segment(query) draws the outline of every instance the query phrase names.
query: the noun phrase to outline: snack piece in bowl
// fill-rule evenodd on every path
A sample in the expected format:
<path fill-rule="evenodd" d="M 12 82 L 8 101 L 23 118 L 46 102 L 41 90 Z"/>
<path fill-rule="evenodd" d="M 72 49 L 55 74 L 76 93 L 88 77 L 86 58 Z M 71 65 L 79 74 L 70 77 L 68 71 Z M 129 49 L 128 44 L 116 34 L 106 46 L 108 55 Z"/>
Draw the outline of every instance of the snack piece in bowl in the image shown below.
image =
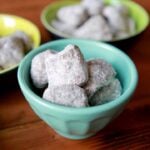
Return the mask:
<path fill-rule="evenodd" d="M 90 105 L 93 106 L 105 103 L 115 99 L 121 95 L 122 88 L 121 87 L 120 81 L 117 79 L 113 79 L 108 85 L 101 88 L 92 96 L 89 100 Z"/>
<path fill-rule="evenodd" d="M 23 58 L 24 54 L 23 52 L 24 46 L 21 40 L 17 38 L 11 37 L 4 37 L 0 39 L 0 66 L 4 69 L 11 67 L 11 66 L 16 64 Z"/>
<path fill-rule="evenodd" d="M 54 28 L 56 29 L 66 34 L 67 34 L 71 35 L 74 31 L 76 28 L 71 25 L 61 21 L 57 20 L 53 20 L 52 22 L 52 26 L 56 27 Z"/>
<path fill-rule="evenodd" d="M 72 84 L 68 85 L 52 86 L 50 86 L 45 90 L 43 94 L 43 98 L 49 101 L 54 103 L 63 105 L 73 107 L 87 107 L 88 105 L 88 99 L 86 94 L 84 90 L 80 87 L 76 85 L 71 85 Z"/>
<path fill-rule="evenodd" d="M 106 40 L 108 41 L 113 39 L 113 35 L 112 35 L 110 26 L 108 25 L 106 21 L 103 17 L 104 16 L 98 15 L 97 16 L 93 16 L 89 19 L 82 25 L 77 29 L 75 30 L 74 35 L 76 37 L 80 38 L 84 38 L 96 40 Z"/>
<path fill-rule="evenodd" d="M 114 69 L 110 64 L 105 61 L 101 59 L 94 59 L 96 60 L 91 60 L 87 62 L 88 66 L 89 75 L 89 79 L 85 86 L 84 85 L 84 89 L 85 89 L 88 96 L 89 97 L 93 96 L 96 91 L 103 87 L 108 85 L 116 75 L 116 71 Z"/>
<path fill-rule="evenodd" d="M 101 14 L 102 10 L 103 10 L 104 4 L 103 0 L 92 0 L 92 3 L 91 0 L 83 0 L 81 3 L 81 4 L 87 11 L 89 15 L 90 16 L 97 15 Z"/>
<path fill-rule="evenodd" d="M 84 60 L 83 56 L 80 51 L 80 50 L 77 46 L 73 45 L 69 45 L 65 47 L 65 49 L 52 57 L 48 57 L 45 61 L 46 66 L 46 70 L 48 78 L 49 85 L 57 85 L 72 84 L 79 85 L 79 86 L 83 85 L 87 82 L 88 78 L 88 74 L 87 65 L 85 61 Z"/>
<path fill-rule="evenodd" d="M 24 56 L 25 52 L 32 48 L 31 43 L 32 43 L 30 37 L 23 32 L 17 31 L 19 32 L 16 32 L 11 35 L 5 37 L 1 37 L 0 40 L 0 68 L 5 69 L 6 69 L 19 63 Z M 26 42 L 29 41 L 31 42 Z"/>
<path fill-rule="evenodd" d="M 33 46 L 33 42 L 32 41 L 30 37 L 29 39 L 29 36 L 22 31 L 17 31 L 11 36 L 18 38 L 22 40 L 24 44 L 25 51 L 31 50 Z"/>
<path fill-rule="evenodd" d="M 51 57 L 51 56 L 55 55 L 56 51 L 51 50 L 47 50 L 43 52 L 42 52 L 34 57 L 32 60 L 30 73 L 31 75 L 32 80 L 35 87 L 39 88 L 43 88 L 46 87 L 46 86 L 48 82 L 46 71 L 45 64 L 45 60 L 47 57 Z"/>
<path fill-rule="evenodd" d="M 112 33 L 113 32 L 116 39 L 120 39 L 128 37 L 131 35 L 133 35 L 135 32 L 136 27 L 135 26 L 135 21 L 130 17 L 129 17 L 126 7 L 122 5 L 111 5 L 113 6 L 108 6 L 104 8 L 103 13 L 104 17 L 107 18 L 108 22 L 110 25 L 112 29 Z M 121 9 L 122 7 L 122 11 Z"/>
<path fill-rule="evenodd" d="M 136 27 L 134 20 L 132 18 L 128 18 L 127 23 L 128 26 L 126 30 L 119 30 L 115 31 L 114 35 L 115 39 L 121 39 L 129 37 L 129 35 L 133 35 L 136 31 L 135 29 L 136 29 L 135 25 Z"/>
<path fill-rule="evenodd" d="M 42 52 L 37 55 L 32 59 L 31 68 L 30 72 L 33 83 L 37 88 L 45 87 L 46 88 L 43 92 L 42 97 L 46 100 L 56 104 L 72 107 L 85 107 L 99 105 L 104 103 L 115 99 L 121 95 L 121 86 L 119 81 L 116 77 L 116 72 L 112 66 L 112 65 L 102 59 L 96 59 L 90 60 L 86 62 L 79 48 L 75 45 L 70 45 L 66 46 L 63 50 L 57 53 L 49 50 Z M 45 86 L 48 82 L 48 87 Z"/>
<path fill-rule="evenodd" d="M 86 11 L 82 6 L 78 5 L 73 5 L 75 6 L 67 6 L 60 9 L 59 9 L 57 14 L 58 20 L 62 21 L 62 22 L 66 23 L 71 26 L 76 27 L 83 23 L 87 18 L 88 17 Z"/>
<path fill-rule="evenodd" d="M 125 16 L 128 16 L 129 15 L 129 11 L 128 7 L 127 7 L 124 5 L 120 3 L 117 3 L 112 5 L 114 7 L 115 7 L 116 10 L 121 14 Z"/>

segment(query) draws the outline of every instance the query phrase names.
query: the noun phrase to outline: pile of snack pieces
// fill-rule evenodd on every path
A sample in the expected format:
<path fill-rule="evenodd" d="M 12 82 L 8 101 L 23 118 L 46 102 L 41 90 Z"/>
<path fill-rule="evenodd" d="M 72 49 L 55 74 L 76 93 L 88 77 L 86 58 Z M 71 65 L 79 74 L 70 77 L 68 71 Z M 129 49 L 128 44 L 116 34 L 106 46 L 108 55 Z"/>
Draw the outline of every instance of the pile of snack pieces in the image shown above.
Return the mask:
<path fill-rule="evenodd" d="M 86 107 L 93 106 L 105 103 L 115 99 L 121 95 L 122 88 L 119 80 L 117 79 L 116 74 L 117 74 L 112 65 L 102 59 L 96 59 L 85 61 L 83 56 L 79 48 L 75 45 L 66 45 L 65 49 L 59 52 L 52 50 L 46 50 L 36 55 L 32 60 L 30 73 L 31 77 L 33 83 L 36 88 L 42 89 L 43 93 L 43 99 L 47 100 L 53 103 L 71 107 Z"/>
<path fill-rule="evenodd" d="M 32 49 L 32 42 L 30 37 L 25 33 L 21 31 L 17 31 L 12 34 L 8 36 L 2 37 L 0 39 L 0 70 L 6 69 L 15 65 L 19 63 L 24 56 L 25 52 L 31 49 Z"/>
<path fill-rule="evenodd" d="M 67 35 L 74 37 L 86 39 L 97 40 L 110 41 L 114 41 L 114 40 L 126 38 L 132 36 L 136 31 L 136 26 L 135 22 L 130 16 L 129 10 L 126 6 L 122 4 L 117 1 L 116 3 L 110 5 L 106 5 L 103 0 L 92 0 L 82 0 L 80 4 L 76 5 L 66 6 L 60 8 L 57 13 L 57 19 L 53 20 L 51 24 L 56 29 Z"/>

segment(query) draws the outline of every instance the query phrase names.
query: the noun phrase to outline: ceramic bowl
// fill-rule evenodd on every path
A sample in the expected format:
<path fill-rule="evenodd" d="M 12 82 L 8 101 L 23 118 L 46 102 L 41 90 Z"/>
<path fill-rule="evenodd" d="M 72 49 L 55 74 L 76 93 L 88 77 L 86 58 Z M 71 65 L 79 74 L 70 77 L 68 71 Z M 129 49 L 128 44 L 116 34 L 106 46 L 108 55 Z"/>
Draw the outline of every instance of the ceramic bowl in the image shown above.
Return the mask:
<path fill-rule="evenodd" d="M 121 3 L 128 7 L 130 13 L 132 18 L 135 20 L 136 24 L 136 30 L 135 34 L 131 35 L 130 37 L 117 39 L 118 40 L 106 41 L 103 42 L 110 42 L 111 44 L 118 45 L 121 43 L 121 45 L 124 41 L 132 39 L 134 37 L 135 37 L 141 33 L 146 29 L 149 24 L 149 16 L 146 10 L 141 6 L 135 2 L 128 0 L 120 0 L 119 3 Z M 49 5 L 44 8 L 41 14 L 41 20 L 45 28 L 56 37 L 63 38 L 74 38 L 70 35 L 68 35 L 64 33 L 59 31 L 52 26 L 52 21 L 56 19 L 56 15 L 58 10 L 62 7 L 72 5 L 79 4 L 80 0 L 61 0 L 63 1 L 58 1 L 53 3 Z M 105 0 L 105 3 L 110 4 L 117 2 L 116 0 Z"/>
<path fill-rule="evenodd" d="M 18 72 L 18 79 L 21 90 L 29 104 L 35 113 L 45 122 L 59 134 L 70 139 L 84 139 L 93 135 L 94 135 L 108 124 L 123 111 L 124 107 L 128 103 L 131 96 L 134 92 L 138 81 L 138 76 L 136 68 L 134 64 L 130 58 L 124 53 L 120 50 L 108 44 L 86 40 L 70 39 L 66 39 L 64 40 L 59 40 L 47 43 L 39 47 L 35 50 L 30 52 L 22 61 L 19 67 Z M 122 95 L 118 98 L 113 101 L 107 103 L 102 105 L 84 108 L 75 108 L 63 106 L 51 103 L 41 98 L 35 91 L 30 79 L 30 70 L 31 62 L 34 56 L 43 51 L 47 49 L 53 49 L 59 51 L 63 49 L 67 44 L 74 44 L 79 46 L 85 58 L 86 59 L 97 58 L 101 58 L 109 62 L 114 67 L 118 74 L 117 78 L 118 77 L 121 82 L 123 89 Z"/>
<path fill-rule="evenodd" d="M 18 16 L 6 14 L 0 14 L 0 37 L 6 36 L 9 35 L 18 30 L 22 31 L 29 35 L 33 41 L 33 48 L 35 48 L 39 46 L 40 45 L 41 37 L 40 32 L 37 26 L 30 21 L 24 18 Z M 14 65 L 13 66 L 6 69 L 0 70 L 0 76 L 4 76 L 10 72 L 18 67 L 18 64 Z"/>

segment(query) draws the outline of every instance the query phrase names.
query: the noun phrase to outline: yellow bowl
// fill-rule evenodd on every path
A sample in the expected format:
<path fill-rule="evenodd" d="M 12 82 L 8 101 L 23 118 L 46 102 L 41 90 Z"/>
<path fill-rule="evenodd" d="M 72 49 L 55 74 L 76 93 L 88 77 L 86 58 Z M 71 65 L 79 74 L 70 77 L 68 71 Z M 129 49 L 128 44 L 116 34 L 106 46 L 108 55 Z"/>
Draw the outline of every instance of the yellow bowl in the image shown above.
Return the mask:
<path fill-rule="evenodd" d="M 37 26 L 30 21 L 21 17 L 13 15 L 5 14 L 0 14 L 0 37 L 6 36 L 13 33 L 14 32 L 18 30 L 25 32 L 26 34 L 30 36 L 33 41 L 33 48 L 35 48 L 39 46 L 40 45 L 41 37 L 40 32 Z M 4 74 L 16 68 L 17 68 L 18 64 L 15 65 L 11 67 L 0 71 L 0 75 Z"/>

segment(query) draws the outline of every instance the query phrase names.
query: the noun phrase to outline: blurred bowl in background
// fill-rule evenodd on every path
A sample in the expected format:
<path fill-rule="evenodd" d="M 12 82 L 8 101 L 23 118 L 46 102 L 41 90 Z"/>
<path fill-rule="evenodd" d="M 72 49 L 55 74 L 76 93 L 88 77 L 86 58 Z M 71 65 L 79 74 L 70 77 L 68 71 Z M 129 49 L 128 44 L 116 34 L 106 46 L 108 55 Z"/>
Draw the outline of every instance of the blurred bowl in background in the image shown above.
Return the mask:
<path fill-rule="evenodd" d="M 120 43 L 126 42 L 130 40 L 140 34 L 146 29 L 149 24 L 149 16 L 145 9 L 138 4 L 132 1 L 126 0 L 127 1 L 122 1 L 120 0 L 119 3 L 123 4 L 129 8 L 129 12 L 132 18 L 135 20 L 136 24 L 136 33 L 127 38 L 123 38 L 115 40 L 109 41 L 104 41 L 102 42 L 107 42 L 111 44 L 118 45 L 120 45 Z M 79 4 L 80 0 L 61 0 L 63 1 L 59 1 L 52 3 L 44 8 L 41 14 L 41 20 L 45 28 L 55 36 L 57 37 L 55 38 L 74 38 L 70 35 L 68 35 L 64 33 L 59 31 L 52 26 L 52 22 L 55 18 L 56 20 L 56 14 L 59 9 L 65 6 L 73 5 L 78 4 Z M 118 1 L 110 0 L 106 0 L 104 1 L 108 4 L 112 4 Z"/>

